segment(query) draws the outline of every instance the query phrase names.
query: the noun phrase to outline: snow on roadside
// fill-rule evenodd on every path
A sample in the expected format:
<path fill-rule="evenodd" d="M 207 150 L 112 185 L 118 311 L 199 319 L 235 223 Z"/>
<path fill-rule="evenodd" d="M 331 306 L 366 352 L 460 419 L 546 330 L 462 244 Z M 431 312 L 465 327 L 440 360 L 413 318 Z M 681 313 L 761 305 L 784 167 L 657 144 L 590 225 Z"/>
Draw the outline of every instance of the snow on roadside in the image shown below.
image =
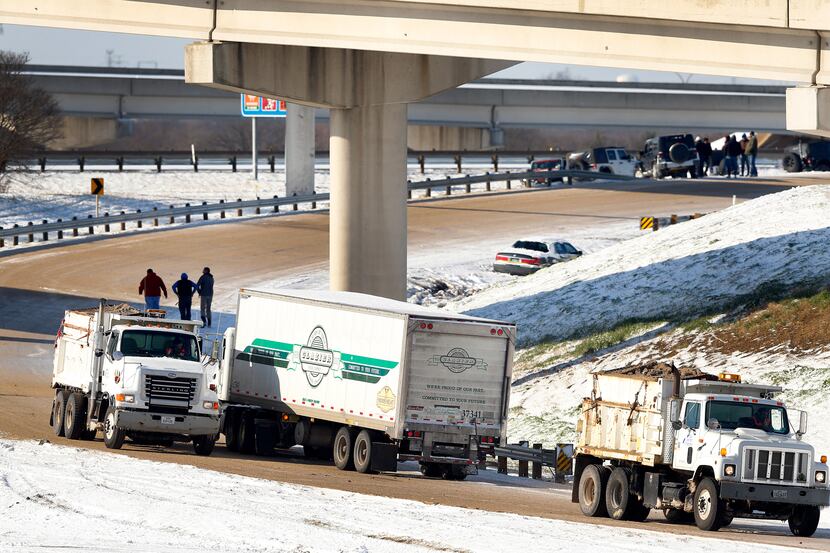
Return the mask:
<path fill-rule="evenodd" d="M 519 324 L 520 343 L 527 345 L 549 338 L 562 339 L 580 333 L 611 328 L 627 320 L 674 319 L 716 309 L 758 292 L 762 287 L 787 286 L 814 280 L 830 281 L 830 224 L 827 217 L 830 212 L 830 185 L 817 185 L 796 188 L 743 203 L 689 222 L 669 227 L 562 265 L 557 265 L 520 280 L 496 286 L 451 306 L 455 310 L 475 315 L 513 321 Z"/>
<path fill-rule="evenodd" d="M 434 550 L 454 553 L 572 549 L 609 553 L 667 550 L 682 552 L 727 549 L 734 553 L 758 551 L 758 544 L 651 531 L 639 528 L 610 527 L 458 508 L 281 483 L 210 471 L 191 466 L 147 461 L 113 454 L 27 441 L 0 440 L 0 549 L 15 553 L 57 548 L 119 552 L 185 552 L 215 550 L 230 552 L 411 552 Z M 764 551 L 784 553 L 800 549 L 764 545 Z M 480 539 L 484 528 L 488 539 Z"/>

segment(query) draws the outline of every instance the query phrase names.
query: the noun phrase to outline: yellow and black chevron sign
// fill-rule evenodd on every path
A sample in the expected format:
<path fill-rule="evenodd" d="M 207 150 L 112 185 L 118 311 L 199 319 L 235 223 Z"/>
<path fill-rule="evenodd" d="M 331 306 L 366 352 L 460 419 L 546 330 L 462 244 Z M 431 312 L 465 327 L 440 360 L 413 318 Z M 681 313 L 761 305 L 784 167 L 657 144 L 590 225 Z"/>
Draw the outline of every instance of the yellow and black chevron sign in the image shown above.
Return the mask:
<path fill-rule="evenodd" d="M 104 195 L 104 178 L 98 177 L 96 178 L 91 178 L 91 194 L 101 196 L 99 195 Z"/>
<path fill-rule="evenodd" d="M 655 221 L 654 217 L 642 217 L 640 220 L 640 230 L 647 230 L 655 228 Z"/>
<path fill-rule="evenodd" d="M 571 473 L 572 469 L 572 460 L 564 451 L 560 450 L 557 456 L 556 463 L 556 471 L 562 473 L 567 474 Z"/>

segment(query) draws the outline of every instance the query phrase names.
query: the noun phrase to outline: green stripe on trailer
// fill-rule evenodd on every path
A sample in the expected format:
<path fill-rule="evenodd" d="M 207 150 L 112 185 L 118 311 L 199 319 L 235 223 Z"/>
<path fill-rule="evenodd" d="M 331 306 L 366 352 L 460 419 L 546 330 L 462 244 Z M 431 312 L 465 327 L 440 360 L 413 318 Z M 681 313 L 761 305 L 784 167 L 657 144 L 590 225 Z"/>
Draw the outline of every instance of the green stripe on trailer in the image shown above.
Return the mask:
<path fill-rule="evenodd" d="M 380 376 L 373 376 L 359 373 L 351 372 L 344 370 L 342 374 L 343 379 L 345 379 L 367 383 L 374 384 L 380 380 Z"/>
<path fill-rule="evenodd" d="M 389 361 L 350 354 L 342 353 L 340 358 L 346 363 L 351 363 L 359 365 L 365 365 L 388 369 L 393 369 L 398 365 L 398 361 Z"/>
<path fill-rule="evenodd" d="M 294 345 L 292 344 L 256 338 L 249 347 L 260 347 L 284 351 L 289 353 L 293 351 Z"/>

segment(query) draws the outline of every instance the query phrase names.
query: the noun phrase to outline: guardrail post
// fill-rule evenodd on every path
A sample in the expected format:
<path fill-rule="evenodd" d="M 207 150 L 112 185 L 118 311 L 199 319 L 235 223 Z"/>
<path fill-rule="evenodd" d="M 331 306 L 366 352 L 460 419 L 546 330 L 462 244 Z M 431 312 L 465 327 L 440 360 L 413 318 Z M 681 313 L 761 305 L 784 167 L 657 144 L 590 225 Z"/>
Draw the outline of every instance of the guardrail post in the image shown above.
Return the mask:
<path fill-rule="evenodd" d="M 432 189 L 431 186 L 428 186 L 425 190 L 425 197 L 430 198 L 431 196 Z M 431 178 L 427 178 L 426 180 L 427 182 L 431 182 Z"/>
<path fill-rule="evenodd" d="M 491 184 L 490 173 L 489 171 L 485 173 L 485 174 L 487 178 L 486 183 L 486 191 L 491 191 Z"/>
<path fill-rule="evenodd" d="M 41 170 L 41 172 L 45 172 L 46 168 L 47 158 L 45 157 L 41 157 L 43 158 L 39 158 L 39 162 Z"/>
<path fill-rule="evenodd" d="M 425 158 L 424 154 L 419 154 L 417 158 L 420 167 L 420 171 L 422 175 L 425 174 Z"/>
<path fill-rule="evenodd" d="M 653 228 L 652 230 L 656 232 L 657 231 L 659 230 L 659 219 L 656 217 L 654 217 L 654 223 Z"/>
<path fill-rule="evenodd" d="M 459 153 L 454 156 L 454 160 L 456 164 L 457 168 L 457 173 L 461 174 L 462 170 L 462 157 Z"/>
<path fill-rule="evenodd" d="M 47 231 L 43 231 L 42 236 L 42 240 L 44 241 L 48 241 L 48 233 Z M 46 220 L 42 220 L 42 224 L 44 225 L 48 223 L 48 221 Z"/>
<path fill-rule="evenodd" d="M 449 196 L 451 195 L 452 191 L 452 186 L 449 184 L 446 187 L 446 195 Z M 449 182 L 451 177 L 447 175 L 446 180 Z"/>
<path fill-rule="evenodd" d="M 203 213 L 203 220 L 208 220 L 208 212 L 206 211 L 204 212 Z M 202 206 L 206 206 L 208 202 L 204 201 L 202 202 Z"/>
<path fill-rule="evenodd" d="M 237 158 L 236 156 L 232 156 L 230 160 L 231 165 L 232 169 L 232 172 L 237 172 Z"/>
<path fill-rule="evenodd" d="M 3 237 L 1 235 L 0 238 L 0 248 L 4 247 L 5 245 L 5 241 Z M 2 225 L 1 227 L 0 225 L 0 231 L 4 230 L 3 229 Z"/>
<path fill-rule="evenodd" d="M 19 244 L 19 237 L 16 233 L 13 237 L 13 245 L 16 246 Z M 19 226 L 18 224 L 14 224 L 13 227 L 15 229 L 19 228 Z"/>
<path fill-rule="evenodd" d="M 274 213 L 278 213 L 279 211 L 279 205 L 275 203 L 275 204 L 273 207 L 273 211 Z M 273 197 L 274 200 L 277 200 L 279 196 L 275 195 Z"/>
<path fill-rule="evenodd" d="M 157 171 L 159 174 L 162 170 L 162 166 L 163 160 L 162 156 L 159 156 L 155 158 L 155 163 L 157 167 Z"/>
<path fill-rule="evenodd" d="M 76 225 L 72 230 L 73 230 L 73 236 L 76 237 L 79 235 L 78 229 Z M 77 221 L 77 216 L 73 216 L 72 219 L 73 222 Z"/>
<path fill-rule="evenodd" d="M 154 213 L 153 225 L 154 227 L 158 227 L 159 223 L 157 215 L 158 208 L 155 205 L 152 209 Z"/>
<path fill-rule="evenodd" d="M 465 191 L 466 193 L 470 193 L 471 191 L 471 185 L 468 181 L 465 185 Z M 465 175 L 465 176 L 468 180 L 470 177 L 469 173 L 468 175 Z"/>
<path fill-rule="evenodd" d="M 316 200 L 313 200 L 312 203 L 312 210 L 316 210 L 317 206 L 317 204 Z M 315 195 L 316 197 L 316 191 L 312 191 L 312 195 Z"/>
<path fill-rule="evenodd" d="M 94 226 L 91 224 L 88 225 L 88 235 L 93 235 L 94 233 Z M 94 217 L 92 215 L 88 215 L 87 218 L 88 220 L 89 218 L 90 222 L 91 223 L 91 219 Z"/>
<path fill-rule="evenodd" d="M 272 155 L 268 157 L 268 160 L 270 168 L 270 172 L 273 173 L 275 172 L 275 157 L 276 156 Z"/>
<path fill-rule="evenodd" d="M 137 220 L 137 228 L 139 229 L 143 228 L 143 222 L 141 218 L 140 218 L 138 219 Z M 137 209 L 136 212 L 139 217 L 140 217 L 141 211 L 141 209 Z"/>
<path fill-rule="evenodd" d="M 175 218 L 172 212 L 175 206 L 171 205 L 169 207 L 171 211 L 171 216 L 170 214 L 169 222 L 170 224 L 174 224 L 175 220 Z"/>
<path fill-rule="evenodd" d="M 237 210 L 237 216 L 241 217 L 243 214 L 243 210 L 244 209 L 240 208 L 238 209 Z M 239 199 L 238 197 L 237 202 L 241 202 L 242 201 L 240 197 Z"/>
<path fill-rule="evenodd" d="M 194 170 L 194 172 L 198 172 L 198 168 L 199 158 L 198 156 L 194 156 L 193 161 L 192 159 Z"/>
<path fill-rule="evenodd" d="M 191 215 L 189 212 L 185 214 L 185 223 L 190 223 L 191 221 Z M 190 207 L 190 204 L 186 202 L 185 207 Z"/>
<path fill-rule="evenodd" d="M 511 180 L 509 176 L 510 175 L 510 171 L 506 171 L 506 173 L 508 176 L 506 182 L 506 186 L 507 190 L 511 190 L 512 188 L 511 184 Z"/>
<path fill-rule="evenodd" d="M 62 241 L 63 237 L 63 230 L 58 230 L 57 233 L 57 239 Z M 64 221 L 60 218 L 56 220 L 58 223 L 62 223 Z M 0 248 L 2 245 L 2 239 L 0 239 Z M 2 230 L 1 227 L 0 230 Z"/>
<path fill-rule="evenodd" d="M 293 205 L 293 211 L 297 211 L 298 209 L 298 205 L 299 204 L 295 203 Z M 297 196 L 296 192 L 292 194 L 294 195 L 292 196 Z"/>
<path fill-rule="evenodd" d="M 538 480 L 542 478 L 542 462 L 532 462 L 532 478 Z M 541 450 L 543 445 L 540 443 L 534 443 L 533 446 L 534 449 Z"/>
<path fill-rule="evenodd" d="M 527 478 L 528 476 L 528 461 L 524 460 L 519 460 L 518 463 L 518 476 L 522 478 Z"/>
<path fill-rule="evenodd" d="M 104 231 L 106 232 L 110 232 L 110 225 L 108 221 L 104 223 Z M 104 215 L 105 219 L 109 217 L 109 213 L 105 211 Z"/>
<path fill-rule="evenodd" d="M 30 231 L 28 235 L 28 242 L 30 243 L 34 242 L 34 236 L 33 232 Z M 29 221 L 27 224 L 28 227 L 32 227 L 33 226 L 33 222 Z"/>
<path fill-rule="evenodd" d="M 257 215 L 261 214 L 261 208 L 258 204 L 255 209 L 255 214 Z M 260 197 L 256 197 L 257 201 L 261 200 L 260 199 Z"/>
<path fill-rule="evenodd" d="M 494 170 L 494 172 L 498 172 L 499 157 L 498 154 L 492 154 L 491 156 L 491 160 L 493 164 Z"/>
<path fill-rule="evenodd" d="M 407 182 L 407 199 L 412 199 L 412 191 L 410 187 L 411 183 L 411 180 L 408 179 Z"/>
<path fill-rule="evenodd" d="M 220 219 L 225 219 L 226 215 L 225 211 L 224 209 L 220 211 Z M 220 204 L 224 204 L 225 203 L 224 199 L 220 199 L 219 202 Z"/>
<path fill-rule="evenodd" d="M 676 214 L 672 214 L 670 217 L 669 223 L 670 225 L 677 224 L 678 222 L 678 217 Z"/>
<path fill-rule="evenodd" d="M 116 162 L 118 167 L 119 172 L 123 171 L 124 163 L 124 156 L 120 156 L 116 158 Z"/>
<path fill-rule="evenodd" d="M 85 158 L 86 157 L 82 156 L 78 159 L 79 168 L 80 172 L 84 172 L 85 162 Z"/>
<path fill-rule="evenodd" d="M 124 221 L 123 220 L 120 224 L 120 229 L 121 231 L 125 231 L 126 229 L 126 222 Z M 120 215 L 124 216 L 126 212 L 122 211 L 121 210 Z"/>
<path fill-rule="evenodd" d="M 497 472 L 501 474 L 508 474 L 508 458 L 503 456 L 497 456 Z"/>

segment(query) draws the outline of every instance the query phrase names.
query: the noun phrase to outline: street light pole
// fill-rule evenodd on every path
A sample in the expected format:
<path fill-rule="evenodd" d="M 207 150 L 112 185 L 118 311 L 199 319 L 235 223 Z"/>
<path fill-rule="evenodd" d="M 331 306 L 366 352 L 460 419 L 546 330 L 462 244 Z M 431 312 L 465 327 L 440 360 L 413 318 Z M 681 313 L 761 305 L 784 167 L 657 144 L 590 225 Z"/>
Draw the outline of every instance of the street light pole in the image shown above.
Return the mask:
<path fill-rule="evenodd" d="M 257 153 L 256 130 L 256 117 L 251 117 L 252 127 L 251 126 L 252 138 L 252 174 L 254 180 L 258 180 L 258 164 Z"/>

